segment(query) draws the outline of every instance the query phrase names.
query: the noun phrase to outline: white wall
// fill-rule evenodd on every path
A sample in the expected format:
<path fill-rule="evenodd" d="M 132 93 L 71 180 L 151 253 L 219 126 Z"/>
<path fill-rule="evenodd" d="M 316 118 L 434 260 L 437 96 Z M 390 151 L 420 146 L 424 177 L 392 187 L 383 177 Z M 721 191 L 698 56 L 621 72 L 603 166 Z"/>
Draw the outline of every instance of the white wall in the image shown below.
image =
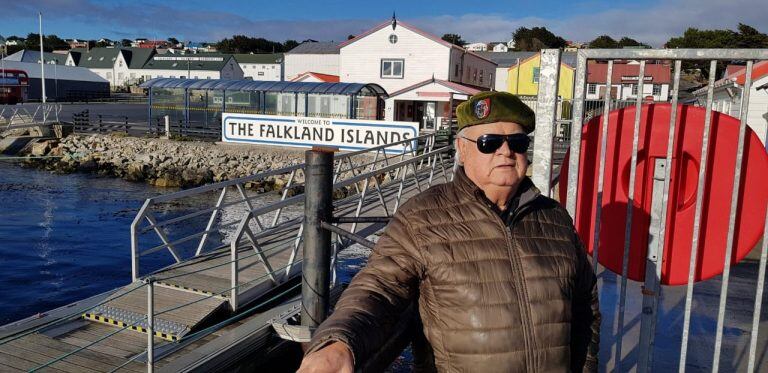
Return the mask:
<path fill-rule="evenodd" d="M 247 78 L 249 77 L 254 80 L 273 81 L 281 81 L 281 71 L 282 67 L 281 64 L 269 64 L 247 63 L 238 63 L 243 72 L 243 77 Z"/>
<path fill-rule="evenodd" d="M 750 95 L 749 106 L 747 114 L 747 124 L 757 133 L 764 145 L 766 142 L 766 130 L 768 127 L 768 90 L 757 90 L 757 88 L 768 83 L 768 75 L 754 81 L 751 86 Z"/>
<path fill-rule="evenodd" d="M 451 48 L 412 31 L 401 25 L 394 30 L 390 27 L 385 27 L 341 48 L 340 54 L 341 82 L 374 83 L 381 85 L 389 94 L 401 89 L 432 78 L 449 80 L 449 55 Z M 404 59 L 403 78 L 381 78 L 381 63 L 382 59 Z M 388 40 L 391 34 L 397 35 L 397 42 L 393 44 Z"/>
<path fill-rule="evenodd" d="M 494 89 L 497 91 L 508 91 L 508 78 L 509 76 L 507 67 L 497 67 L 495 71 L 494 81 Z"/>
<path fill-rule="evenodd" d="M 147 80 L 147 76 L 151 79 L 160 77 L 165 78 L 179 78 L 182 76 L 187 76 L 187 70 L 180 70 L 172 69 L 168 70 L 158 69 L 137 69 L 132 71 L 138 76 L 143 76 Z M 220 71 L 208 70 L 192 70 L 189 75 L 193 78 L 202 79 L 218 79 L 222 77 Z"/>
<path fill-rule="evenodd" d="M 326 74 L 339 75 L 339 54 L 295 54 L 285 53 L 284 58 L 285 72 L 284 77 L 285 81 L 290 80 L 300 74 L 308 71 Z"/>

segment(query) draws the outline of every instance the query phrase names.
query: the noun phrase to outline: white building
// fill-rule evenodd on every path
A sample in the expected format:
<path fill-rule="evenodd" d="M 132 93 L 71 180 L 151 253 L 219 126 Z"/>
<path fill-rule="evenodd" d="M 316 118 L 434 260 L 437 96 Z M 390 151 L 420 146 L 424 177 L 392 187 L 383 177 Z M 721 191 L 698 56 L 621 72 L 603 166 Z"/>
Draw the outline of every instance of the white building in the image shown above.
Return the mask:
<path fill-rule="evenodd" d="M 752 83 L 749 96 L 749 105 L 747 109 L 747 123 L 763 142 L 764 145 L 766 141 L 766 130 L 768 130 L 768 61 L 761 61 L 753 65 Z M 739 118 L 741 110 L 741 102 L 746 75 L 746 67 L 742 67 L 734 72 L 715 82 L 713 101 L 713 110 Z M 705 107 L 708 85 L 694 91 L 698 105 Z"/>
<path fill-rule="evenodd" d="M 135 85 L 153 78 L 161 77 L 170 78 L 229 79 L 243 79 L 243 71 L 235 60 L 232 55 L 212 54 L 191 54 L 187 55 L 171 54 L 157 54 L 154 49 L 142 48 L 93 48 L 88 51 L 81 49 L 72 50 L 67 57 L 66 65 L 84 67 L 109 81 L 113 91 L 117 87 L 129 85 Z"/>
<path fill-rule="evenodd" d="M 645 64 L 642 98 L 650 98 L 654 101 L 667 102 L 669 98 L 671 79 L 671 68 L 669 64 Z M 639 64 L 635 63 L 614 63 L 611 80 L 611 97 L 620 100 L 635 100 L 638 94 Z M 605 96 L 607 80 L 607 63 L 589 63 L 587 69 L 587 91 L 585 96 L 586 100 L 599 100 Z"/>
<path fill-rule="evenodd" d="M 467 51 L 480 52 L 484 52 L 488 50 L 488 44 L 479 42 L 475 43 L 470 43 L 466 44 L 463 46 Z"/>
<path fill-rule="evenodd" d="M 391 120 L 416 121 L 422 123 L 422 128 L 428 130 L 442 124 L 442 118 L 451 118 L 451 102 L 456 104 L 468 94 L 491 89 L 494 85 L 496 63 L 401 21 L 392 22 L 387 21 L 340 45 L 340 82 L 374 83 L 383 87 L 390 95 L 385 108 L 385 119 Z"/>
<path fill-rule="evenodd" d="M 233 56 L 242 70 L 244 78 L 250 78 L 254 80 L 275 81 L 280 81 L 284 80 L 283 73 L 284 71 L 283 66 L 284 58 L 282 53 L 275 53 L 273 54 L 234 54 Z"/>
<path fill-rule="evenodd" d="M 494 52 L 499 53 L 508 52 L 508 47 L 506 43 L 499 42 L 489 43 L 489 47 L 493 53 Z"/>
<path fill-rule="evenodd" d="M 284 65 L 285 71 L 284 75 L 284 80 L 291 80 L 306 72 L 313 72 L 322 74 L 339 75 L 339 47 L 337 43 L 333 42 L 304 42 L 284 54 Z"/>

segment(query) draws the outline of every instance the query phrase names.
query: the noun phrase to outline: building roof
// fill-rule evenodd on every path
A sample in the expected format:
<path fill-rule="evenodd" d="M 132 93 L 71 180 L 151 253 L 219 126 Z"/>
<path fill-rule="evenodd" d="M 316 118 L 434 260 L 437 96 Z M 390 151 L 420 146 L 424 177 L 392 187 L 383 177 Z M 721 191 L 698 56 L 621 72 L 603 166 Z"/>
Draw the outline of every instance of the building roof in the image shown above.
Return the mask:
<path fill-rule="evenodd" d="M 639 64 L 618 63 L 614 63 L 611 80 L 612 84 L 632 83 L 636 84 L 638 80 L 639 68 Z M 671 81 L 671 69 L 669 64 L 645 64 L 644 77 L 650 77 L 652 79 L 643 81 L 646 84 L 669 84 Z M 605 84 L 607 79 L 607 70 L 608 64 L 604 63 L 589 63 L 587 70 L 587 83 Z"/>
<path fill-rule="evenodd" d="M 184 55 L 163 54 L 165 55 L 155 55 L 143 65 L 143 69 L 154 69 L 190 71 L 221 71 L 232 57 L 232 55 L 224 54 L 210 54 L 200 55 L 198 54 Z"/>
<path fill-rule="evenodd" d="M 92 72 L 88 68 L 61 65 L 45 64 L 44 67 L 46 80 L 52 79 L 57 80 L 68 80 L 77 81 L 98 82 L 108 84 L 107 80 Z M 26 72 L 29 77 L 38 79 L 42 78 L 40 64 L 36 63 L 12 61 L 4 61 L 4 68 L 9 69 L 22 70 Z"/>
<path fill-rule="evenodd" d="M 403 27 L 411 31 L 446 47 L 459 49 L 460 50 L 467 54 L 473 55 L 490 62 L 494 62 L 489 59 L 471 51 L 469 51 L 462 47 L 446 41 L 435 35 L 420 29 L 408 23 L 397 20 L 395 25 L 398 27 Z M 385 27 L 390 27 L 392 24 L 392 20 L 383 22 L 349 40 L 345 41 L 338 45 L 339 49 L 349 45 Z"/>
<path fill-rule="evenodd" d="M 339 54 L 340 45 L 335 42 L 311 42 L 307 41 L 300 44 L 286 53 L 287 54 Z"/>
<path fill-rule="evenodd" d="M 354 95 L 364 91 L 386 97 L 387 93 L 382 87 L 376 84 L 348 83 L 306 82 L 264 81 L 217 79 L 189 79 L 155 78 L 141 84 L 141 88 L 174 88 L 220 90 L 237 91 L 253 91 L 299 93 L 319 93 L 345 95 Z"/>
<path fill-rule="evenodd" d="M 7 61 L 12 61 L 34 63 L 40 63 L 40 51 L 28 50 L 24 49 L 26 50 L 21 50 L 13 54 L 7 56 L 3 59 Z M 62 54 L 56 53 L 44 52 L 44 56 L 46 63 L 50 63 L 50 61 L 55 60 L 56 64 L 63 65 L 66 63 L 67 54 Z"/>
<path fill-rule="evenodd" d="M 538 52 L 519 51 L 521 52 L 474 52 L 477 54 L 498 64 L 498 67 L 510 67 L 516 65 L 518 60 L 522 61 L 527 59 L 533 56 L 538 54 Z"/>
<path fill-rule="evenodd" d="M 126 60 L 130 69 L 139 69 L 143 67 L 156 53 L 153 49 L 139 48 L 130 48 L 126 47 L 121 49 L 124 57 Z"/>
<path fill-rule="evenodd" d="M 314 72 L 305 72 L 296 76 L 295 78 L 291 79 L 291 81 L 300 81 L 307 76 L 311 76 L 323 82 L 339 82 L 340 80 L 338 75 L 325 74 Z"/>
<path fill-rule="evenodd" d="M 233 54 L 236 61 L 241 64 L 243 63 L 266 64 L 279 64 L 283 62 L 283 53 L 272 53 L 270 54 Z"/>
<path fill-rule="evenodd" d="M 93 48 L 87 51 L 85 48 L 76 48 L 71 51 L 71 53 L 79 53 L 80 55 L 79 61 L 76 61 L 78 67 L 95 68 L 112 68 L 114 64 L 120 49 L 116 48 Z"/>
<path fill-rule="evenodd" d="M 734 84 L 742 86 L 746 83 L 746 66 L 732 65 L 726 66 L 725 77 L 719 79 L 714 82 L 714 88 L 719 88 L 724 86 L 728 86 L 732 87 Z M 763 77 L 768 76 L 768 60 L 753 63 L 752 78 L 753 82 Z M 708 89 L 708 84 L 698 89 L 693 92 L 694 95 L 705 95 Z"/>
<path fill-rule="evenodd" d="M 444 80 L 436 79 L 432 78 L 415 84 L 404 88 L 395 92 L 390 95 L 390 97 L 395 97 L 408 92 L 424 86 L 430 84 L 434 83 L 442 85 L 448 88 L 467 95 L 473 95 L 483 91 L 482 90 L 472 87 L 457 83 Z"/>

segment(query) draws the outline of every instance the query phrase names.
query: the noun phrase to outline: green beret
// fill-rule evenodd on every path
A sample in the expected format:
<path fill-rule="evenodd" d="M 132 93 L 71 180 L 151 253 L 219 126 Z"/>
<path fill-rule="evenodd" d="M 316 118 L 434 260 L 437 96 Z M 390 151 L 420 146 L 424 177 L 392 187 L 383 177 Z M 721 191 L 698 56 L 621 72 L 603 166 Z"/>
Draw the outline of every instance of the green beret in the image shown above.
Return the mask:
<path fill-rule="evenodd" d="M 535 125 L 535 113 L 515 95 L 507 92 L 499 92 L 485 91 L 477 94 L 471 97 L 457 107 L 456 112 L 458 119 L 458 130 L 475 125 L 497 122 L 512 122 L 520 124 L 527 133 L 533 132 Z"/>

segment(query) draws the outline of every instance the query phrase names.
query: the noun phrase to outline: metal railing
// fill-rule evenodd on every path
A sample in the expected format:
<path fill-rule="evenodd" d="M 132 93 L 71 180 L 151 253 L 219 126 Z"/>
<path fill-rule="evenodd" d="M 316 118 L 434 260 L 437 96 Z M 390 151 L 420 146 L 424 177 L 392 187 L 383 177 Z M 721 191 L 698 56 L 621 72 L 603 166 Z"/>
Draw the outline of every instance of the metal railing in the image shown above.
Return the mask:
<path fill-rule="evenodd" d="M 31 113 L 25 106 L 19 105 L 6 105 L 0 106 L 0 129 L 4 130 L 8 130 L 16 128 L 27 128 L 33 126 L 55 123 L 59 122 L 59 115 L 62 110 L 62 104 L 38 104 Z"/>
<path fill-rule="evenodd" d="M 653 206 L 652 219 L 648 234 L 652 236 L 645 259 L 645 283 L 639 295 L 642 300 L 639 337 L 635 341 L 636 366 L 626 365 L 631 361 L 622 347 L 626 338 L 633 339 L 634 334 L 626 335 L 630 326 L 626 325 L 627 299 L 631 297 L 627 281 L 633 223 L 633 208 L 627 208 L 621 266 L 617 316 L 609 315 L 616 323 L 615 340 L 607 352 L 614 366 L 600 368 L 618 371 L 636 370 L 642 372 L 654 370 L 654 353 L 658 354 L 656 326 L 660 319 L 667 325 L 665 341 L 669 339 L 670 327 L 676 323 L 662 317 L 672 317 L 658 311 L 661 291 L 671 292 L 670 287 L 660 287 L 662 249 L 670 234 L 667 229 L 668 206 L 673 202 L 670 198 L 670 184 L 675 144 L 683 139 L 675 138 L 677 122 L 687 120 L 679 114 L 684 106 L 678 105 L 682 60 L 704 60 L 710 62 L 709 81 L 704 119 L 700 163 L 708 166 L 712 127 L 713 93 L 717 62 L 725 60 L 746 61 L 745 72 L 746 79 L 742 88 L 737 147 L 722 150 L 735 152 L 734 178 L 721 181 L 733 184 L 727 217 L 727 238 L 719 287 L 720 291 L 715 328 L 708 331 L 714 334 L 711 364 L 700 356 L 708 351 L 699 343 L 694 353 L 690 346 L 694 285 L 700 254 L 703 221 L 702 210 L 709 191 L 705 186 L 708 175 L 713 172 L 706 167 L 698 168 L 691 249 L 683 311 L 679 356 L 675 364 L 679 372 L 688 370 L 690 353 L 697 357 L 696 368 L 718 372 L 722 364 L 723 334 L 727 314 L 726 310 L 739 204 L 745 147 L 745 137 L 754 62 L 768 60 L 768 50 L 681 49 L 676 50 L 579 50 L 577 60 L 569 159 L 566 190 L 564 204 L 574 219 L 579 212 L 593 206 L 577 206 L 580 194 L 580 164 L 583 152 L 600 152 L 594 158 L 598 161 L 595 222 L 591 232 L 594 266 L 601 281 L 601 300 L 608 290 L 606 283 L 611 275 L 605 268 L 600 273 L 601 230 L 604 192 L 613 189 L 614 185 L 606 185 L 606 154 L 609 126 L 613 125 L 608 116 L 620 108 L 609 96 L 605 96 L 600 121 L 600 144 L 595 148 L 582 148 L 582 131 L 590 116 L 585 93 L 588 60 L 600 60 L 607 64 L 607 86 L 611 85 L 614 60 L 633 60 L 639 62 L 638 91 L 642 93 L 646 63 L 662 60 L 672 61 L 674 65 L 669 122 L 653 126 L 668 126 L 666 156 L 657 160 L 654 187 L 659 204 Z M 545 49 L 542 53 L 534 151 L 534 183 L 549 194 L 553 191 L 552 179 L 553 133 L 558 122 L 558 101 L 557 94 L 560 51 Z M 758 371 L 756 360 L 768 241 L 768 213 L 765 218 L 760 255 L 750 333 L 744 333 L 749 339 L 748 352 L 744 352 L 748 372 Z M 627 206 L 631 206 L 640 195 L 635 186 L 639 169 L 638 152 L 644 145 L 640 144 L 641 112 L 649 106 L 639 96 L 634 102 L 631 153 L 628 173 Z M 745 361 L 728 362 L 735 368 Z M 748 202 L 766 204 L 763 200 Z M 741 341 L 741 349 L 748 350 Z M 660 353 L 669 353 L 674 347 Z"/>
<path fill-rule="evenodd" d="M 171 264 L 193 259 L 226 247 L 230 247 L 232 268 L 231 282 L 233 289 L 238 280 L 237 264 L 243 247 L 251 247 L 267 271 L 272 273 L 269 261 L 263 254 L 259 239 L 291 225 L 297 229 L 288 267 L 283 274 L 269 276 L 274 283 L 280 283 L 289 277 L 301 240 L 301 206 L 304 200 L 305 165 L 297 164 L 246 177 L 159 196 L 146 200 L 131 225 L 132 280 L 137 281 L 146 273 L 141 270 L 141 259 L 161 251 L 170 254 Z M 396 143 L 339 155 L 335 160 L 334 185 L 339 201 L 357 197 L 355 208 L 349 213 L 360 217 L 365 199 L 373 194 L 386 211 L 394 212 L 400 204 L 404 186 L 414 182 L 420 189 L 431 183 L 436 171 L 451 169 L 449 138 L 431 134 Z M 207 202 L 180 215 L 166 214 L 170 207 L 184 204 L 199 199 Z M 276 193 L 256 193 L 248 189 L 271 189 Z M 393 196 L 384 194 L 385 187 L 398 189 Z M 232 305 L 236 308 L 238 292 L 231 292 Z M 393 152 L 394 147 L 400 147 L 403 151 Z M 358 224 L 353 224 L 351 230 L 355 232 Z M 213 234 L 220 237 L 216 240 L 212 239 Z M 291 216 L 284 216 L 289 209 Z M 183 230 L 174 229 L 183 225 Z"/>

